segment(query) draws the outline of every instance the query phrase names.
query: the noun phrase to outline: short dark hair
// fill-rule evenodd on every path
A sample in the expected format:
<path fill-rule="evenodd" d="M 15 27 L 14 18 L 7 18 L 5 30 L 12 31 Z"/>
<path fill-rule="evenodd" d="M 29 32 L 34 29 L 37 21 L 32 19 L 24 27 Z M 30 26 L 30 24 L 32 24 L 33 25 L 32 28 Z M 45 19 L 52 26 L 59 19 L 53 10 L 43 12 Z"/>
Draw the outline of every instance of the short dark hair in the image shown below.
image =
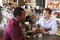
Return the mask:
<path fill-rule="evenodd" d="M 52 11 L 50 8 L 45 8 L 44 10 L 48 12 L 49 12 L 50 15 Z"/>
<path fill-rule="evenodd" d="M 17 15 L 22 15 L 22 11 L 24 11 L 24 9 L 20 7 L 16 7 L 13 12 L 14 17 L 19 16 Z"/>

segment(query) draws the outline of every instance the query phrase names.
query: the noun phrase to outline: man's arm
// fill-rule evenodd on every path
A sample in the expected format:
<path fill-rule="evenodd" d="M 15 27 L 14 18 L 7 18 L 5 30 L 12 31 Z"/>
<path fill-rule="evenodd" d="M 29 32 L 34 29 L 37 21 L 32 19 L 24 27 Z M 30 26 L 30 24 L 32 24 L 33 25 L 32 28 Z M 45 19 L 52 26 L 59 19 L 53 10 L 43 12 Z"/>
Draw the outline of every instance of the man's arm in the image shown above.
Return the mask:
<path fill-rule="evenodd" d="M 11 40 L 11 39 L 9 35 L 6 30 L 4 30 L 3 39 L 4 40 Z"/>
<path fill-rule="evenodd" d="M 56 34 L 56 32 L 58 28 L 56 20 L 54 20 L 52 24 L 51 29 L 52 30 L 48 31 L 50 34 L 51 35 L 52 34 Z"/>
<path fill-rule="evenodd" d="M 46 32 L 44 28 L 40 28 L 41 32 L 44 34 L 49 34 L 47 35 L 51 34 L 47 31 Z"/>
<path fill-rule="evenodd" d="M 41 33 L 40 29 L 36 29 L 33 33 L 30 38 L 30 40 L 33 40 L 34 35 L 39 34 L 37 33 Z"/>
<path fill-rule="evenodd" d="M 51 30 L 49 31 L 45 31 L 44 28 L 41 28 L 39 29 L 43 32 L 41 33 L 52 35 L 50 34 L 55 34 L 57 30 L 57 24 L 56 20 L 54 20 L 51 25 Z"/>

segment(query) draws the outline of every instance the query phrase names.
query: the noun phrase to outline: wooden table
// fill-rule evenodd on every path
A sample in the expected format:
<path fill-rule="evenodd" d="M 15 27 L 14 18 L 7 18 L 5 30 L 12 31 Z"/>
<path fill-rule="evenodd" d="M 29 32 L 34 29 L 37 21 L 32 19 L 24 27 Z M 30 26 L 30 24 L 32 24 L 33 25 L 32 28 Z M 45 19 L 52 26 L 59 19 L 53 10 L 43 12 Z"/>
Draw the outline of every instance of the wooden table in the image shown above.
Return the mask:
<path fill-rule="evenodd" d="M 37 36 L 34 38 L 32 39 L 35 40 L 60 40 L 60 36 L 54 35 L 44 35 L 43 33 L 41 38 L 40 39 L 36 33 Z M 32 30 L 31 32 L 33 32 Z M 28 38 L 27 40 L 29 40 Z"/>
<path fill-rule="evenodd" d="M 37 37 L 32 40 L 60 40 L 60 36 L 52 35 L 42 35 L 42 38 L 39 38 Z"/>

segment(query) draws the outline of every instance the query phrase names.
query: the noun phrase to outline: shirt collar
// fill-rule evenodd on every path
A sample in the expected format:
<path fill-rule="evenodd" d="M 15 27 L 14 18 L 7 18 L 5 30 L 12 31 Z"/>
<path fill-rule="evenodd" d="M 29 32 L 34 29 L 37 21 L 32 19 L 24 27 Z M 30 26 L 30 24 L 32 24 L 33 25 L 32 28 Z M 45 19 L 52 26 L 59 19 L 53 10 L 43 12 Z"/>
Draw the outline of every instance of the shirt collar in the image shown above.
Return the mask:
<path fill-rule="evenodd" d="M 47 24 L 51 22 L 52 20 L 51 16 L 49 19 L 45 24 Z M 43 19 L 44 21 L 44 18 Z"/>

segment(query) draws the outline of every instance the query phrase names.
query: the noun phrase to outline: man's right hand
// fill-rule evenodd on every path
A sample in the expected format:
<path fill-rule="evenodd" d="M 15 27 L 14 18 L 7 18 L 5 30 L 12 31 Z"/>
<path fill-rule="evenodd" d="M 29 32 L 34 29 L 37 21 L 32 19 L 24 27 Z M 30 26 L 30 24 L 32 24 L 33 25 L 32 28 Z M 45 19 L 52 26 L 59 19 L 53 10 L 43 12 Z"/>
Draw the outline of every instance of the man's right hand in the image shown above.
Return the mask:
<path fill-rule="evenodd" d="M 39 26 L 36 24 L 34 24 L 31 26 L 37 28 Z"/>
<path fill-rule="evenodd" d="M 37 35 L 37 33 L 41 33 L 41 32 L 40 28 L 38 28 L 34 31 Z"/>

